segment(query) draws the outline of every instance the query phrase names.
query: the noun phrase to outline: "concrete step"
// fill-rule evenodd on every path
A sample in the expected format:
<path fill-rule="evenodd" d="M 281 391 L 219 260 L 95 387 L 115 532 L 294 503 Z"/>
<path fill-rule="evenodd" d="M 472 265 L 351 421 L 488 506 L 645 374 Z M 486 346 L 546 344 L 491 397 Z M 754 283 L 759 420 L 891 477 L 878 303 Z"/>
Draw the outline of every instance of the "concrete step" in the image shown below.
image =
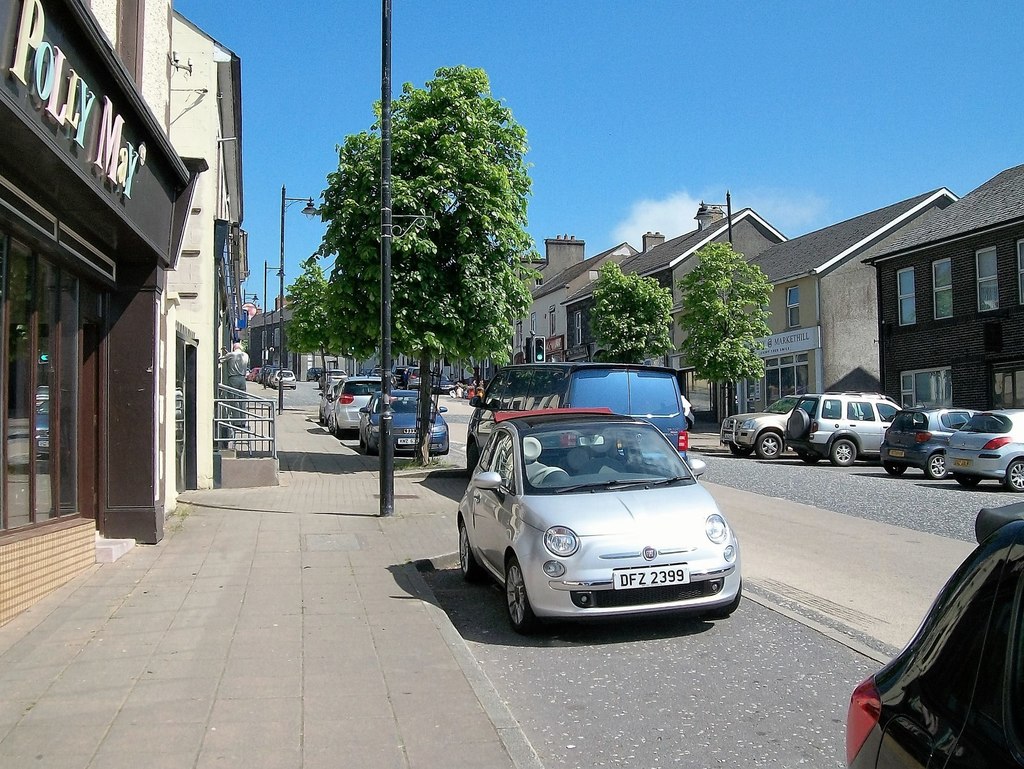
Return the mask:
<path fill-rule="evenodd" d="M 113 563 L 135 546 L 136 541 L 133 539 L 108 539 L 102 538 L 97 532 L 96 541 L 96 563 Z"/>

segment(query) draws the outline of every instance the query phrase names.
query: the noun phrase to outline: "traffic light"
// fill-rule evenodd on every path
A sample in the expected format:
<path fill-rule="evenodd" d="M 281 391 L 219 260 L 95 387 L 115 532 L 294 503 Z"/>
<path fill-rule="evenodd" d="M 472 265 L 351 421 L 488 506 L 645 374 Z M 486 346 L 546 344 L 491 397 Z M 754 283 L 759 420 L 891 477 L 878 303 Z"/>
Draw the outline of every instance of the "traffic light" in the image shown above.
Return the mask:
<path fill-rule="evenodd" d="M 546 342 L 545 337 L 540 336 L 536 336 L 531 338 L 530 358 L 531 362 L 546 362 Z"/>

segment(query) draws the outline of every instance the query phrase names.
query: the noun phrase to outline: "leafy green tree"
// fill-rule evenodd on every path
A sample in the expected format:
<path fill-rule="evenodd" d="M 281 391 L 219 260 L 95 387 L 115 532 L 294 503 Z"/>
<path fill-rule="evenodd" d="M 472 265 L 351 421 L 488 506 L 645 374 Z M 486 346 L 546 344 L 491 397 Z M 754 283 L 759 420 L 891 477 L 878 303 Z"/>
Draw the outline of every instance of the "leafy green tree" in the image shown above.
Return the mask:
<path fill-rule="evenodd" d="M 738 379 L 764 377 L 764 362 L 757 352 L 760 348 L 760 340 L 771 333 L 767 323 L 772 286 L 759 267 L 748 262 L 727 243 L 710 243 L 696 253 L 699 261 L 696 267 L 679 281 L 678 286 L 682 293 L 682 310 L 678 322 L 685 336 L 680 348 L 698 377 L 730 385 Z M 731 391 L 726 403 L 732 403 Z"/>
<path fill-rule="evenodd" d="M 321 357 L 321 368 L 326 371 L 326 353 L 330 349 L 329 314 L 326 300 L 327 296 L 328 283 L 315 255 L 302 262 L 303 273 L 287 288 L 287 298 L 292 317 L 285 323 L 288 344 L 293 351 L 305 353 L 319 353 Z"/>
<path fill-rule="evenodd" d="M 660 356 L 671 350 L 672 298 L 670 289 L 660 286 L 657 280 L 633 274 L 624 274 L 617 263 L 610 261 L 601 266 L 594 291 L 594 303 L 591 313 L 592 327 L 595 337 L 603 349 L 602 359 L 609 362 L 640 363 L 645 359 Z"/>
<path fill-rule="evenodd" d="M 392 248 L 392 338 L 394 351 L 418 357 L 422 373 L 421 424 L 427 424 L 431 362 L 440 356 L 486 358 L 505 363 L 510 356 L 509 331 L 515 319 L 525 315 L 531 302 L 527 279 L 532 276 L 533 243 L 525 230 L 527 199 L 531 184 L 524 158 L 527 147 L 525 130 L 514 121 L 511 111 L 492 96 L 485 71 L 460 66 L 439 69 L 423 89 L 406 84 L 392 108 L 392 205 L 394 225 Z M 365 359 L 380 344 L 380 143 L 379 120 L 370 130 L 347 137 L 340 149 L 338 170 L 329 175 L 321 214 L 328 226 L 319 255 L 336 258 L 328 299 L 332 337 L 341 351 Z M 427 461 L 428 440 L 424 430 L 419 447 L 420 460 Z"/>

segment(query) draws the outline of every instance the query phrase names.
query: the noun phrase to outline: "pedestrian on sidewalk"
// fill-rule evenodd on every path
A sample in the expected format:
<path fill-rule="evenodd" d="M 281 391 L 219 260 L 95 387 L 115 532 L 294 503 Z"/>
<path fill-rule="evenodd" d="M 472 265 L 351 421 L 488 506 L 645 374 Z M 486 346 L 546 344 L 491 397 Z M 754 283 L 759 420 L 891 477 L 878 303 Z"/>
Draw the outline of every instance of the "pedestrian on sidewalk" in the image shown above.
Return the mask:
<path fill-rule="evenodd" d="M 233 342 L 231 353 L 225 350 L 218 360 L 224 367 L 225 380 L 227 385 L 237 390 L 246 391 L 246 381 L 245 376 L 249 368 L 249 357 L 238 342 Z"/>

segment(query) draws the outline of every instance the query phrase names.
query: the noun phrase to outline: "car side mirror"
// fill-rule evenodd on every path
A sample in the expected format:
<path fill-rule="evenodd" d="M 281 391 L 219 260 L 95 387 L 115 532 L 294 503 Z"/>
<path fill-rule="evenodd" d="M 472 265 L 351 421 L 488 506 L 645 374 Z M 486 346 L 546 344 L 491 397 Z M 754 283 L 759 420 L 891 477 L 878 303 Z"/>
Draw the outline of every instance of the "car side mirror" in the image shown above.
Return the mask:
<path fill-rule="evenodd" d="M 695 457 L 688 457 L 686 461 L 687 465 L 694 476 L 698 478 L 706 472 L 707 468 L 706 462 Z"/>
<path fill-rule="evenodd" d="M 441 413 L 446 413 L 449 409 L 445 406 L 440 406 L 438 410 L 440 414 Z"/>
<path fill-rule="evenodd" d="M 471 485 L 477 488 L 484 489 L 498 489 L 502 483 L 501 475 L 494 471 L 484 471 L 474 476 L 471 480 Z"/>
<path fill-rule="evenodd" d="M 367 414 L 371 413 L 369 408 L 365 406 L 359 409 L 359 413 Z"/>

